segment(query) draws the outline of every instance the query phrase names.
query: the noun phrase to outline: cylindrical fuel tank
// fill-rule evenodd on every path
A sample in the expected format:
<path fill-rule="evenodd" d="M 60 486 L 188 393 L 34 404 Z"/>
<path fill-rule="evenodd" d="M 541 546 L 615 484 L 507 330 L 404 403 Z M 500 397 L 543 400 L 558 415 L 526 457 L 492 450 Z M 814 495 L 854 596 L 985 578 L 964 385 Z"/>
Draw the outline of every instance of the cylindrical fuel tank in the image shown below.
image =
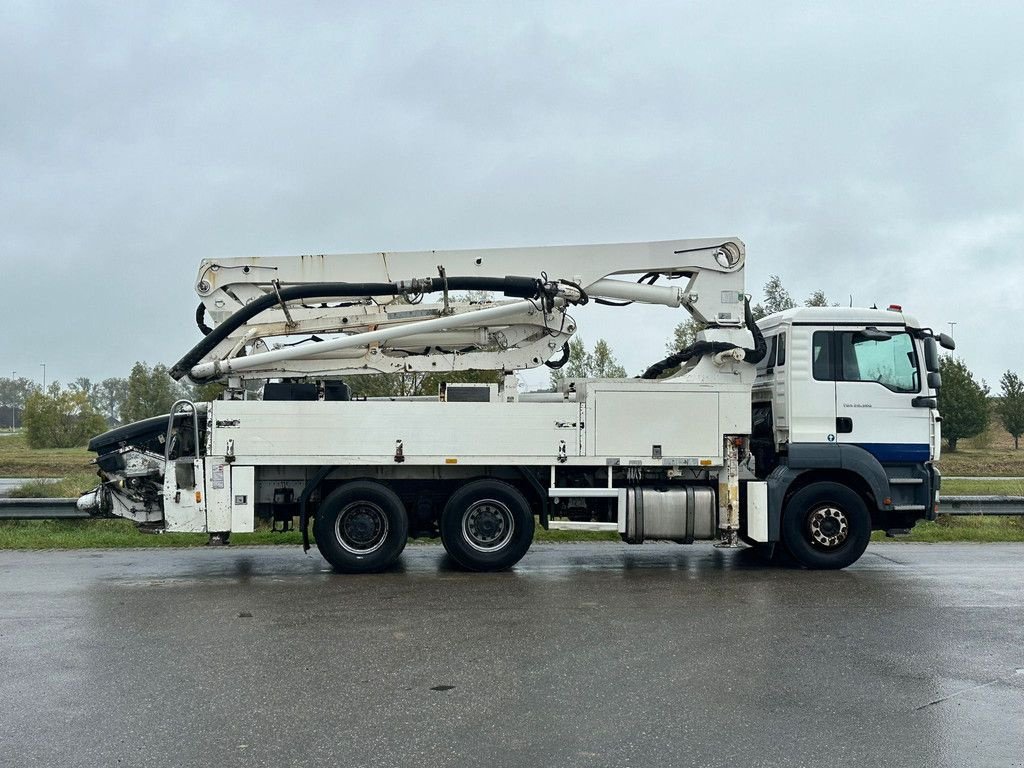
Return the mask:
<path fill-rule="evenodd" d="M 704 486 L 689 486 L 681 488 L 658 488 L 637 486 L 628 489 L 626 511 L 627 519 L 624 540 L 629 543 L 641 543 L 645 540 L 668 540 L 691 543 L 695 540 L 717 538 L 717 504 L 714 489 Z"/>

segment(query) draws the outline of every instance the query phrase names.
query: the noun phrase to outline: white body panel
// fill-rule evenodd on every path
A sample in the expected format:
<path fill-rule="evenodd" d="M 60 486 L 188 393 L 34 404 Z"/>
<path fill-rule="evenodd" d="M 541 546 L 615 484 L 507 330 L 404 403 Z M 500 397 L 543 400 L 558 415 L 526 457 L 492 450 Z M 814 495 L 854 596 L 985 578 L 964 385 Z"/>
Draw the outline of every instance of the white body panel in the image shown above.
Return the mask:
<path fill-rule="evenodd" d="M 231 532 L 253 532 L 255 516 L 254 512 L 256 498 L 255 491 L 255 472 L 252 466 L 231 466 Z"/>
<path fill-rule="evenodd" d="M 712 385 L 665 381 L 623 380 L 579 383 L 581 402 L 394 402 L 390 401 L 294 402 L 215 401 L 211 406 L 210 450 L 213 457 L 226 455 L 230 440 L 236 465 L 318 465 L 525 465 L 633 463 L 654 466 L 720 465 L 723 434 L 742 434 L 750 423 L 749 388 L 740 383 L 716 390 Z"/>
<path fill-rule="evenodd" d="M 447 459 L 456 458 L 460 463 L 489 464 L 514 458 L 556 462 L 560 440 L 565 440 L 571 456 L 579 456 L 579 406 L 575 403 L 516 403 L 355 401 L 351 402 L 242 402 L 220 401 L 213 403 L 213 423 L 237 421 L 237 426 L 213 427 L 213 452 L 223 454 L 228 440 L 233 440 L 238 464 L 445 464 Z M 401 440 L 404 462 L 395 462 L 396 447 Z"/>
<path fill-rule="evenodd" d="M 196 483 L 191 487 L 179 488 L 177 484 L 174 461 L 165 473 L 164 484 L 164 514 L 167 532 L 207 532 L 207 511 L 204 496 L 204 460 L 197 459 L 192 462 Z"/>
<path fill-rule="evenodd" d="M 769 541 L 768 518 L 768 487 L 766 482 L 749 482 L 746 486 L 747 535 L 752 541 L 765 543 Z"/>
<path fill-rule="evenodd" d="M 223 462 L 210 460 L 205 462 L 205 488 L 207 529 L 214 532 L 227 531 L 233 531 L 230 478 L 231 465 Z"/>

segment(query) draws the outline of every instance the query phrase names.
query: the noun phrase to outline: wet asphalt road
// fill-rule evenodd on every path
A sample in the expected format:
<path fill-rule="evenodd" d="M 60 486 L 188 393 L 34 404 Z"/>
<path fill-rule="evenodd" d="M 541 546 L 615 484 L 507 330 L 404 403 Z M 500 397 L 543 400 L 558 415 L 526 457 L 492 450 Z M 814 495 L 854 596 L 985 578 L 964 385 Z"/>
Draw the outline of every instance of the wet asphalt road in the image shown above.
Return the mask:
<path fill-rule="evenodd" d="M 536 546 L 513 573 L 486 575 L 452 571 L 438 546 L 409 547 L 396 572 L 368 577 L 334 576 L 319 557 L 291 548 L 86 552 L 0 553 L 0 632 L 4 661 L 0 685 L 0 765 L 9 766 L 771 766 L 1024 766 L 1024 545 L 873 545 L 857 565 L 840 573 L 763 568 L 748 552 L 721 552 L 706 545 L 606 545 Z"/>

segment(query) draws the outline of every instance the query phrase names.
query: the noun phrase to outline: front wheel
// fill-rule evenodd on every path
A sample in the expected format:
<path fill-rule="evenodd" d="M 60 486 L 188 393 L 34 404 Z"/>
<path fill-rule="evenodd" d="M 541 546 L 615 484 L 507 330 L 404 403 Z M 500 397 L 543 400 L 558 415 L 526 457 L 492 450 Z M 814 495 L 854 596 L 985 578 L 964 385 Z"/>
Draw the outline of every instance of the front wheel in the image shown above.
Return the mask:
<path fill-rule="evenodd" d="M 871 519 L 864 501 L 861 496 L 846 486 L 832 482 L 817 482 L 797 491 L 785 506 L 782 523 L 782 538 L 788 550 L 799 563 L 810 569 L 842 569 L 855 562 L 865 551 L 871 536 Z"/>
<path fill-rule="evenodd" d="M 360 573 L 381 571 L 392 565 L 405 547 L 408 533 L 408 520 L 404 506 L 396 494 L 383 484 L 371 481 L 355 481 L 344 484 L 327 496 L 317 513 L 314 525 L 315 538 L 319 551 L 337 571 L 345 573 Z"/>
<path fill-rule="evenodd" d="M 470 482 L 452 495 L 442 512 L 440 530 L 443 545 L 451 557 L 464 568 L 479 571 L 495 571 L 509 568 L 523 557 L 532 542 L 534 531 L 534 518 L 528 502 L 519 491 L 509 484 L 495 480 L 484 479 Z"/>

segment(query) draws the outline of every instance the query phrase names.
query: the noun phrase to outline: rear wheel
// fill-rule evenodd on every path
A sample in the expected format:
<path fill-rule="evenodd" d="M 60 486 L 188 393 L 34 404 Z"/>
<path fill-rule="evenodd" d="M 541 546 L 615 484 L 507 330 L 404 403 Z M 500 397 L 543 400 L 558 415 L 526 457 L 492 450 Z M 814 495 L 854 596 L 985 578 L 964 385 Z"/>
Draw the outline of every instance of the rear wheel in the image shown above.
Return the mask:
<path fill-rule="evenodd" d="M 856 492 L 846 486 L 832 482 L 817 482 L 796 492 L 786 505 L 782 522 L 782 538 L 788 550 L 800 564 L 813 569 L 842 569 L 855 562 L 865 551 L 871 535 L 871 519 L 864 501 Z"/>
<path fill-rule="evenodd" d="M 314 526 L 315 538 L 319 551 L 337 571 L 345 573 L 358 573 L 381 571 L 392 565 L 404 549 L 408 533 L 408 521 L 404 506 L 396 494 L 383 484 L 371 481 L 354 481 L 339 487 L 326 498 L 318 511 Z"/>
<path fill-rule="evenodd" d="M 532 542 L 534 531 L 534 517 L 528 503 L 521 493 L 512 486 L 501 481 L 485 479 L 468 483 L 451 496 L 442 512 L 440 529 L 443 544 L 452 558 L 463 567 L 479 571 L 494 571 L 509 568 L 523 557 Z"/>

